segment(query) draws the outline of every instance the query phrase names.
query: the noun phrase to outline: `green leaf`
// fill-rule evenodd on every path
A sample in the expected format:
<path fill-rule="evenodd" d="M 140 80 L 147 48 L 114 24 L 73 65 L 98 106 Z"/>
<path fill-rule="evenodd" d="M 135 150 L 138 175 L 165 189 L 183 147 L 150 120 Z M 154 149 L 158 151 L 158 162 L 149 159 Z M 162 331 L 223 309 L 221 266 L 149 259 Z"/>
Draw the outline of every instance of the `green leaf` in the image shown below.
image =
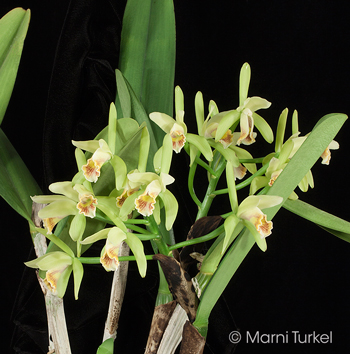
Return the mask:
<path fill-rule="evenodd" d="M 42 194 L 41 190 L 24 163 L 2 130 L 0 128 L 0 194 L 4 199 L 13 209 L 30 222 L 31 222 L 32 204 L 31 196 L 38 194 Z"/>
<path fill-rule="evenodd" d="M 285 201 L 301 180 L 311 168 L 325 149 L 333 139 L 347 118 L 345 114 L 329 114 L 320 119 L 308 137 L 296 153 L 273 185 L 266 194 L 281 196 Z M 197 310 L 197 318 L 193 324 L 198 329 L 201 334 L 205 336 L 207 329 L 209 316 L 212 309 L 240 265 L 254 244 L 255 240 L 248 230 L 244 229 L 235 241 L 223 259 L 203 294 Z M 283 203 L 270 208 L 266 211 L 267 218 L 271 220 L 281 207 Z"/>
<path fill-rule="evenodd" d="M 147 171 L 153 171 L 153 163 L 152 159 L 158 149 L 162 144 L 163 139 L 165 134 L 156 124 L 152 124 L 145 109 L 137 97 L 132 88 L 130 84 L 123 76 L 119 76 L 120 80 L 123 79 L 129 91 L 130 96 L 131 100 L 132 110 L 131 116 L 137 121 L 140 126 L 146 125 L 149 134 L 150 140 L 149 155 L 147 165 Z M 158 135 L 155 135 L 156 130 Z"/>
<path fill-rule="evenodd" d="M 321 227 L 327 231 L 344 240 L 350 243 L 350 222 L 344 220 L 338 217 L 326 212 L 311 205 L 298 199 L 299 200 L 286 200 L 283 207 L 297 215 L 314 223 Z"/>
<path fill-rule="evenodd" d="M 0 19 L 0 125 L 4 117 L 13 89 L 21 56 L 25 37 L 28 29 L 30 18 L 30 10 L 25 10 L 21 8 L 15 8 Z"/>
<path fill-rule="evenodd" d="M 117 91 L 117 95 L 120 105 L 122 113 L 121 117 L 130 118 L 131 118 L 131 98 L 125 81 L 122 73 L 118 70 L 115 71 L 116 77 Z"/>
<path fill-rule="evenodd" d="M 99 347 L 97 351 L 97 354 L 113 354 L 114 346 L 114 342 L 113 338 L 108 338 L 110 339 L 105 340 Z"/>
<path fill-rule="evenodd" d="M 173 98 L 175 67 L 175 18 L 173 0 L 128 0 L 124 15 L 121 42 L 119 68 L 130 83 L 137 97 L 145 108 L 147 113 L 157 111 L 165 113 L 172 116 L 173 110 Z M 161 145 L 162 137 L 157 141 L 159 146 Z M 158 139 L 160 135 L 156 134 Z"/>

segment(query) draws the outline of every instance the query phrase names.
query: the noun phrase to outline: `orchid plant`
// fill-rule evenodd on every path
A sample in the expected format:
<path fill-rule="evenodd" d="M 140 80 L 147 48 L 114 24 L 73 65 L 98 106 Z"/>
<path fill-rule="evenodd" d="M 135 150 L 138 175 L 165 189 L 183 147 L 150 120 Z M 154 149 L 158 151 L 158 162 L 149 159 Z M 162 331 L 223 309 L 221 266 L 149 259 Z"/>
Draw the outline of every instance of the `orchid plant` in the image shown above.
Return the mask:
<path fill-rule="evenodd" d="M 0 194 L 17 212 L 28 220 L 33 241 L 38 257 L 24 264 L 39 271 L 39 281 L 46 292 L 59 299 L 64 297 L 69 279 L 73 274 L 75 299 L 78 299 L 84 273 L 89 271 L 89 264 L 99 264 L 106 270 L 120 275 L 123 264 L 135 260 L 141 277 L 147 276 L 147 262 L 159 262 L 159 290 L 155 305 L 155 312 L 161 308 L 166 312 L 167 324 L 171 317 L 180 322 L 181 328 L 170 352 L 174 352 L 182 336 L 184 343 L 195 341 L 197 353 L 203 352 L 211 310 L 242 261 L 255 243 L 263 252 L 267 250 L 267 237 L 274 231 L 272 219 L 281 207 L 308 219 L 335 235 L 350 242 L 350 223 L 300 201 L 295 190 L 299 188 L 303 193 L 314 186 L 311 168 L 320 157 L 323 164 L 330 164 L 330 149 L 339 149 L 339 144 L 333 139 L 347 118 L 345 114 L 332 114 L 324 116 L 309 134 L 300 137 L 297 111 L 292 115 L 292 136 L 284 141 L 288 112 L 287 108 L 280 114 L 275 139 L 272 127 L 257 112 L 270 107 L 271 103 L 266 99 L 248 95 L 252 69 L 248 63 L 243 64 L 239 78 L 239 96 L 235 108 L 221 111 L 213 100 L 205 103 L 201 91 L 195 97 L 195 117 L 186 115 L 186 120 L 196 119 L 197 132 L 189 132 L 185 123 L 184 94 L 178 85 L 173 96 L 175 41 L 174 13 L 172 0 L 157 2 L 149 12 L 150 0 L 129 0 L 125 12 L 122 36 L 120 65 L 116 72 L 117 98 L 110 106 L 108 126 L 93 140 L 74 141 L 77 171 L 70 181 L 58 181 L 48 186 L 52 194 L 42 195 L 38 186 L 2 131 L 0 137 Z M 1 51 L 0 58 L 7 57 L 0 62 L 1 107 L 6 106 L 11 95 L 10 88 L 14 81 L 13 68 L 17 69 L 15 50 L 20 54 L 29 20 L 29 10 L 15 9 L 0 20 Z M 172 231 L 180 206 L 170 186 L 177 181 L 171 175 L 172 158 L 174 154 L 188 154 L 188 191 L 198 211 L 195 222 L 186 241 L 178 241 Z M 270 144 L 275 140 L 274 152 L 268 147 L 264 156 L 253 157 L 248 147 L 260 138 Z M 97 353 L 112 353 L 116 328 L 107 330 Z M 202 200 L 196 195 L 195 180 L 201 172 L 207 175 L 207 190 Z M 165 327 L 157 343 L 151 335 L 145 353 L 163 353 L 159 342 L 167 340 Z M 228 207 L 225 214 L 213 216 L 211 207 L 214 197 L 226 199 Z M 85 250 L 92 244 L 101 240 L 107 240 L 99 253 L 94 257 L 84 257 Z M 69 345 L 63 345 L 53 331 L 53 339 L 49 349 L 70 354 Z M 144 21 L 139 20 L 147 15 L 158 21 L 159 27 L 151 27 L 148 37 L 144 37 Z M 186 252 L 193 246 L 211 240 L 211 246 L 205 254 Z M 187 258 L 197 263 L 198 273 L 191 279 L 187 272 Z M 37 215 L 41 223 L 31 219 L 31 203 L 39 205 Z M 143 242 L 151 242 L 154 254 L 145 254 Z M 175 317 L 174 303 L 179 303 L 183 316 Z M 119 301 L 121 305 L 125 282 L 118 278 L 121 286 Z M 190 349 L 183 343 L 180 353 L 188 353 Z M 225 181 L 226 187 L 218 189 L 218 180 Z M 236 192 L 244 189 L 247 195 L 243 198 Z M 154 41 L 161 36 L 166 41 Z M 13 156 L 15 164 L 8 164 Z M 179 270 L 174 277 L 173 269 Z M 25 182 L 18 175 L 25 176 Z"/>

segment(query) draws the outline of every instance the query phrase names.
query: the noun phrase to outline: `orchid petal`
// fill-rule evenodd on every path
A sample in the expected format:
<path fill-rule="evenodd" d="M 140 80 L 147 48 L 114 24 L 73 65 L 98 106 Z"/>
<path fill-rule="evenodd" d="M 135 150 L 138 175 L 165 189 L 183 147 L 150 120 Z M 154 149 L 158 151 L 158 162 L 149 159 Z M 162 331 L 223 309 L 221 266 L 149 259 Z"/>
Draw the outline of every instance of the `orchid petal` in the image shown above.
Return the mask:
<path fill-rule="evenodd" d="M 168 190 L 165 190 L 158 195 L 161 199 L 164 205 L 166 217 L 165 222 L 166 229 L 169 231 L 172 227 L 177 215 L 178 211 L 178 203 L 174 195 Z"/>
<path fill-rule="evenodd" d="M 66 181 L 64 182 L 58 182 L 50 184 L 48 188 L 49 188 L 50 191 L 56 194 L 60 194 L 64 195 L 69 198 L 73 200 L 78 201 L 78 196 L 76 192 L 74 191 L 72 182 Z"/>
<path fill-rule="evenodd" d="M 269 180 L 267 177 L 263 176 L 258 176 L 254 178 L 250 185 L 250 189 L 249 194 L 251 195 L 255 194 L 258 190 L 264 187 L 268 184 Z"/>
<path fill-rule="evenodd" d="M 83 276 L 84 272 L 84 270 L 81 262 L 76 258 L 74 258 L 73 261 L 72 268 L 73 272 L 74 284 L 74 292 L 75 298 L 77 301 L 79 291 Z"/>
<path fill-rule="evenodd" d="M 171 129 L 175 123 L 175 120 L 167 114 L 158 112 L 154 112 L 149 114 L 150 119 L 162 129 L 165 133 L 169 133 Z"/>
<path fill-rule="evenodd" d="M 240 222 L 240 220 L 236 215 L 232 214 L 233 215 L 228 216 L 225 221 L 224 224 L 225 235 L 224 240 L 222 247 L 222 253 L 224 253 L 228 245 L 232 242 L 231 237 L 236 227 Z"/>
<path fill-rule="evenodd" d="M 80 141 L 73 141 L 72 139 L 72 144 L 77 147 L 83 150 L 93 153 L 100 147 L 99 143 L 100 142 L 96 140 Z"/>
<path fill-rule="evenodd" d="M 283 144 L 285 132 L 286 125 L 288 113 L 288 108 L 285 108 L 280 115 L 278 122 L 276 136 L 275 146 L 275 150 L 276 152 L 280 152 L 281 149 Z"/>
<path fill-rule="evenodd" d="M 254 112 L 260 109 L 266 109 L 270 107 L 272 103 L 260 97 L 254 96 L 253 97 L 247 98 L 244 103 L 244 107 L 249 109 L 253 112 Z"/>
<path fill-rule="evenodd" d="M 175 149 L 179 147 L 177 146 L 176 145 L 174 149 L 174 142 L 172 139 L 171 135 L 167 134 L 164 137 L 163 142 L 161 160 L 160 173 L 165 173 L 165 174 L 169 173 L 169 172 L 171 165 L 172 157 L 173 153 L 173 149 L 176 151 Z M 180 149 L 178 152 L 181 150 L 181 146 Z"/>
<path fill-rule="evenodd" d="M 240 72 L 239 83 L 239 105 L 242 106 L 247 98 L 251 75 L 251 69 L 249 64 L 248 63 L 244 63 L 241 68 Z"/>
<path fill-rule="evenodd" d="M 257 113 L 253 113 L 254 123 L 256 127 L 259 131 L 263 137 L 268 143 L 272 143 L 274 139 L 274 135 L 272 130 L 268 123 L 259 115 Z"/>
<path fill-rule="evenodd" d="M 85 238 L 84 240 L 80 241 L 80 243 L 84 245 L 89 244 L 91 244 L 103 239 L 106 239 L 111 228 L 106 228 L 97 232 L 90 236 Z"/>
<path fill-rule="evenodd" d="M 55 217 L 63 217 L 69 215 L 75 215 L 79 212 L 78 211 L 76 207 L 77 203 L 69 199 L 65 199 L 67 200 L 60 200 L 53 202 L 42 209 L 38 212 L 39 217 L 42 219 L 50 218 Z"/>
<path fill-rule="evenodd" d="M 226 178 L 228 189 L 229 198 L 230 202 L 231 208 L 234 214 L 236 214 L 238 209 L 237 194 L 235 183 L 235 179 L 233 167 L 231 162 L 227 160 L 226 169 Z"/>
<path fill-rule="evenodd" d="M 258 232 L 253 224 L 248 221 L 244 220 L 243 222 L 253 236 L 259 248 L 264 252 L 265 252 L 267 248 L 266 239 L 261 237 L 260 233 Z"/>
<path fill-rule="evenodd" d="M 122 189 L 125 184 L 127 173 L 127 168 L 125 163 L 119 156 L 115 155 L 114 155 L 110 162 L 114 170 L 115 176 L 115 181 L 116 189 Z"/>
<path fill-rule="evenodd" d="M 197 129 L 199 135 L 202 131 L 202 127 L 204 122 L 204 107 L 203 94 L 199 91 L 198 91 L 195 97 L 195 110 L 197 125 Z"/>
<path fill-rule="evenodd" d="M 75 215 L 71 223 L 69 230 L 69 234 L 73 241 L 77 241 L 81 239 L 83 234 L 85 230 L 86 224 L 86 219 L 84 215 L 82 214 L 79 214 Z"/>
<path fill-rule="evenodd" d="M 216 131 L 215 140 L 218 141 L 223 137 L 235 122 L 239 120 L 240 116 L 240 112 L 236 110 L 230 110 L 232 111 L 222 112 L 218 115 L 222 117 L 220 120 Z"/>
<path fill-rule="evenodd" d="M 184 110 L 184 96 L 183 92 L 180 87 L 181 86 L 176 86 L 175 89 L 175 112 L 182 111 Z"/>
<path fill-rule="evenodd" d="M 145 256 L 143 244 L 137 236 L 131 233 L 127 233 L 126 243 L 128 244 L 136 259 L 137 264 L 139 272 L 141 276 L 141 277 L 145 277 L 147 268 L 147 263 L 146 256 Z"/>
<path fill-rule="evenodd" d="M 208 142 L 204 137 L 193 134 L 188 133 L 187 136 L 187 141 L 191 144 L 195 146 L 203 155 L 206 159 L 208 161 L 212 161 L 213 157 L 212 149 L 211 148 Z"/>

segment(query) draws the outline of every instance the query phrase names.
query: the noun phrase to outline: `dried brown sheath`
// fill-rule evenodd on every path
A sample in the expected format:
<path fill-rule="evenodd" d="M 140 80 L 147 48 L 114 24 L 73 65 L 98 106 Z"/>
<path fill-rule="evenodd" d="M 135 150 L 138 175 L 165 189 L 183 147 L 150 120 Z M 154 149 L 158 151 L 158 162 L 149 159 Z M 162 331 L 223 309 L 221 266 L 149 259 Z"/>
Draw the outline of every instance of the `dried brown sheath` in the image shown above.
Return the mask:
<path fill-rule="evenodd" d="M 196 312 L 196 303 L 197 297 L 192 283 L 191 278 L 188 273 L 183 270 L 179 262 L 172 257 L 167 256 L 160 254 L 156 254 L 152 258 L 159 261 L 169 286 L 169 290 L 170 290 L 174 298 L 183 308 L 186 312 L 190 321 L 192 322 L 195 320 Z"/>
<path fill-rule="evenodd" d="M 189 321 L 187 321 L 184 326 L 182 338 L 182 341 L 180 349 L 180 354 L 202 354 L 204 350 L 206 340 L 205 339 Z"/>
<path fill-rule="evenodd" d="M 164 332 L 168 324 L 176 305 L 176 301 L 175 300 L 169 303 L 160 305 L 155 307 L 148 339 L 145 352 L 144 354 L 156 354 L 162 338 Z"/>

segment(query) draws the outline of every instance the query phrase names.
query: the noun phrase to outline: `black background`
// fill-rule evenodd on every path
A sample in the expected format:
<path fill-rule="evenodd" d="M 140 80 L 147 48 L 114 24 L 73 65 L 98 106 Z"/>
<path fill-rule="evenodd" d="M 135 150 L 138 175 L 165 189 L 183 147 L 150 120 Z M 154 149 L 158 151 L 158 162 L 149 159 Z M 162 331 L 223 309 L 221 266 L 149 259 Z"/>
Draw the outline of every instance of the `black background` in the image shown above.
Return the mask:
<path fill-rule="evenodd" d="M 271 108 L 261 113 L 274 129 L 280 112 L 286 107 L 299 112 L 299 126 L 303 135 L 310 131 L 320 117 L 328 113 L 340 112 L 348 114 L 350 110 L 349 4 L 341 0 L 277 1 L 245 0 L 221 2 L 175 0 L 177 31 L 176 84 L 181 86 L 185 94 L 185 120 L 191 130 L 195 130 L 193 101 L 196 91 L 202 90 L 206 104 L 212 98 L 222 111 L 238 106 L 238 76 L 241 65 L 247 61 L 253 69 L 249 94 L 263 97 L 272 102 Z M 67 1 L 4 1 L 0 5 L 0 16 L 17 6 L 31 8 L 32 17 L 15 88 L 2 127 L 45 192 L 49 183 L 71 178 L 73 168 L 71 139 L 90 139 L 105 125 L 107 108 L 115 93 L 113 71 L 118 61 L 118 47 L 124 1 L 115 2 L 91 0 Z M 350 245 L 282 209 L 274 220 L 273 234 L 267 239 L 268 249 L 265 254 L 254 247 L 234 277 L 212 314 L 209 330 L 207 353 L 232 353 L 228 336 L 231 331 L 240 329 L 243 338 L 234 353 L 344 353 L 348 351 L 350 278 L 349 273 Z M 21 348 L 23 353 L 45 353 L 45 324 L 43 299 L 32 270 L 26 270 L 22 263 L 33 257 L 26 222 L 19 217 L 1 199 L 2 281 L 2 322 L 7 334 L 3 348 Z M 68 289 L 65 303 L 73 353 L 95 353 L 100 340 L 108 301 L 106 292 L 111 276 L 92 266 L 84 279 L 83 289 L 77 302 L 72 299 L 72 289 Z M 336 137 L 341 149 L 333 153 L 330 167 L 317 163 L 313 169 L 315 188 L 307 193 L 298 193 L 302 199 L 322 209 L 349 220 L 349 121 Z M 156 290 L 156 269 L 151 266 L 147 279 L 141 280 L 132 265 L 116 347 L 118 353 L 143 353 Z M 173 193 L 186 204 L 175 230 L 178 240 L 184 239 L 196 212 L 195 207 L 182 192 L 187 190 L 182 171 L 188 162 L 182 155 L 174 157 L 173 174 L 181 184 Z M 293 344 L 292 331 L 324 333 L 333 332 L 333 344 Z M 252 333 L 289 333 L 289 344 L 246 344 L 246 332 Z M 251 148 L 257 156 L 267 144 L 257 144 Z M 223 203 L 220 199 L 214 206 L 213 214 L 221 212 Z"/>

